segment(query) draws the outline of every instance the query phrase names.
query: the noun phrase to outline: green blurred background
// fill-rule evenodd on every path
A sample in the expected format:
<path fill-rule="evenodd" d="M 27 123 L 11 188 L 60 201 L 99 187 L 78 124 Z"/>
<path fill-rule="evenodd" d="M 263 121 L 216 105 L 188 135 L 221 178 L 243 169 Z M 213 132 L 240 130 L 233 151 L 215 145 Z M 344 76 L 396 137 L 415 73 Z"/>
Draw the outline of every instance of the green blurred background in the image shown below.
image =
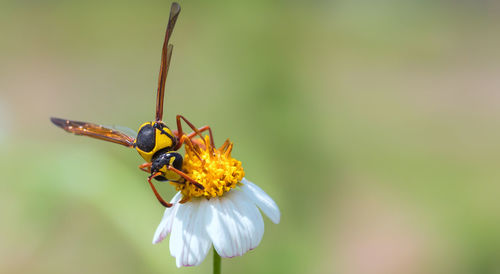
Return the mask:
<path fill-rule="evenodd" d="M 494 1 L 253 1 L 180 1 L 182 9 L 173 37 L 174 53 L 167 81 L 165 121 L 172 125 L 176 114 L 182 114 L 198 125 L 211 125 L 219 146 L 228 136 L 235 143 L 234 156 L 243 162 L 248 179 L 260 185 L 280 206 L 283 221 L 277 226 L 266 219 L 266 232 L 259 247 L 242 257 L 223 259 L 223 273 L 500 273 L 500 49 L 500 5 Z M 171 1 L 93 1 L 28 1 L 0 0 L 0 273 L 210 273 L 211 255 L 199 267 L 177 269 L 166 242 L 152 246 L 152 236 L 164 212 L 146 183 L 146 175 L 136 167 L 143 162 L 137 153 L 120 146 L 68 134 L 49 123 L 50 116 L 138 128 L 141 123 L 153 119 L 161 47 Z M 175 191 L 167 183 L 160 187 L 164 197 L 171 197 Z"/>

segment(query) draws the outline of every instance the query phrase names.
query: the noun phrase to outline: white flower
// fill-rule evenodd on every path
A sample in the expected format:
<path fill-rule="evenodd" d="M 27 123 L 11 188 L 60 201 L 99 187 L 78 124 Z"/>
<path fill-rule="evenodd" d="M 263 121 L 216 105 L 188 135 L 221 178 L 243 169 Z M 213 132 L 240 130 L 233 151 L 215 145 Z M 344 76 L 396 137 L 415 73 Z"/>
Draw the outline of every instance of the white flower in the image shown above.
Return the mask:
<path fill-rule="evenodd" d="M 280 211 L 275 202 L 258 186 L 243 178 L 238 186 L 220 196 L 211 198 L 201 197 L 192 198 L 188 203 L 179 203 L 183 194 L 179 191 L 173 198 L 171 202 L 175 205 L 166 209 L 163 218 L 156 231 L 153 240 L 153 244 L 160 243 L 170 232 L 170 251 L 172 256 L 176 258 L 177 267 L 199 265 L 205 258 L 212 245 L 221 257 L 229 257 L 240 256 L 259 245 L 264 233 L 264 223 L 258 208 L 276 224 L 280 222 Z"/>

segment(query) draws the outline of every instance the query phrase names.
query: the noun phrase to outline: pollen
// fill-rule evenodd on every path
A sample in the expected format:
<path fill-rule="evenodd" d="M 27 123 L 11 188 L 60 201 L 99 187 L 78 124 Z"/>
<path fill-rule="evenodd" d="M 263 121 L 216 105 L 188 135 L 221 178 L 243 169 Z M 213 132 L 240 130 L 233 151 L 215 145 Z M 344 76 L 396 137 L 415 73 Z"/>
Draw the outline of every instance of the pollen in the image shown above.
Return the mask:
<path fill-rule="evenodd" d="M 220 196 L 237 186 L 241 181 L 244 176 L 244 171 L 241 162 L 231 157 L 231 152 L 234 145 L 228 140 L 218 149 L 214 148 L 210 141 L 209 135 L 203 139 L 192 141 L 187 138 L 185 148 L 186 152 L 184 157 L 183 168 L 184 172 L 191 178 L 198 183 L 203 186 L 203 189 L 188 181 L 183 184 L 175 184 L 177 190 L 183 194 L 183 202 L 189 201 L 192 197 L 205 197 L 209 199 Z"/>

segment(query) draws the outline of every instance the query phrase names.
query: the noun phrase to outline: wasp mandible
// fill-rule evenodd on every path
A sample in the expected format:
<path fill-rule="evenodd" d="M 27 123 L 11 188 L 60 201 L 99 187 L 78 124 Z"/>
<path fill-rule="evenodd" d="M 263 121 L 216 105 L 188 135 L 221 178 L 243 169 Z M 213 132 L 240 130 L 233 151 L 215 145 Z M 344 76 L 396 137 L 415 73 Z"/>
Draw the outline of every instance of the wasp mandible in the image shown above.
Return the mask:
<path fill-rule="evenodd" d="M 179 150 L 186 139 L 191 140 L 197 136 L 203 139 L 202 132 L 208 131 L 212 148 L 214 143 L 212 132 L 209 126 L 198 128 L 181 115 L 176 115 L 177 130 L 172 131 L 162 120 L 165 85 L 166 80 L 172 55 L 173 45 L 169 44 L 169 40 L 180 12 L 180 5 L 174 2 L 171 6 L 170 14 L 163 44 L 156 101 L 156 115 L 154 121 L 143 123 L 139 128 L 136 139 L 120 131 L 92 123 L 69 120 L 52 117 L 51 120 L 54 124 L 68 132 L 91 137 L 123 145 L 131 148 L 135 148 L 146 162 L 138 167 L 142 170 L 149 173 L 148 182 L 159 202 L 166 207 L 170 207 L 173 205 L 165 201 L 158 192 L 152 182 L 153 178 L 159 181 L 168 181 L 179 184 L 192 184 L 201 189 L 205 189 L 202 185 L 191 178 L 182 170 L 183 156 L 176 151 Z M 182 128 L 181 119 L 194 131 L 189 134 L 185 134 Z"/>

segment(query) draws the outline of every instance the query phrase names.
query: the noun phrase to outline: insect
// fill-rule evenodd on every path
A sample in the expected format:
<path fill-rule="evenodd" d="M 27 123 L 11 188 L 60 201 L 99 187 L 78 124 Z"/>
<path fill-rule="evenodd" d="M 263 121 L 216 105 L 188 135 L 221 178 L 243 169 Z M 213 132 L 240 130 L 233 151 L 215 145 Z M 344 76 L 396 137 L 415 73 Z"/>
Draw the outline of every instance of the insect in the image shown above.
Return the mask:
<path fill-rule="evenodd" d="M 172 130 L 162 122 L 165 84 L 172 54 L 173 46 L 169 41 L 171 35 L 180 11 L 180 5 L 174 2 L 171 7 L 169 19 L 163 44 L 156 101 L 156 113 L 155 120 L 143 123 L 139 128 L 136 139 L 118 130 L 87 122 L 83 122 L 51 117 L 51 121 L 57 126 L 68 132 L 78 135 L 82 135 L 123 145 L 127 147 L 136 149 L 146 162 L 138 167 L 142 170 L 149 173 L 148 182 L 159 202 L 166 207 L 170 207 L 173 205 L 165 201 L 158 192 L 152 182 L 152 178 L 159 181 L 168 181 L 179 184 L 192 184 L 201 189 L 205 188 L 200 184 L 188 176 L 182 169 L 183 159 L 182 155 L 176 151 L 179 150 L 186 139 L 197 141 L 196 136 L 203 138 L 201 132 L 208 131 L 211 143 L 213 146 L 213 135 L 210 127 L 208 126 L 197 128 L 182 115 L 176 115 L 177 130 Z M 185 134 L 182 128 L 181 121 L 183 121 L 194 131 L 189 134 Z"/>

